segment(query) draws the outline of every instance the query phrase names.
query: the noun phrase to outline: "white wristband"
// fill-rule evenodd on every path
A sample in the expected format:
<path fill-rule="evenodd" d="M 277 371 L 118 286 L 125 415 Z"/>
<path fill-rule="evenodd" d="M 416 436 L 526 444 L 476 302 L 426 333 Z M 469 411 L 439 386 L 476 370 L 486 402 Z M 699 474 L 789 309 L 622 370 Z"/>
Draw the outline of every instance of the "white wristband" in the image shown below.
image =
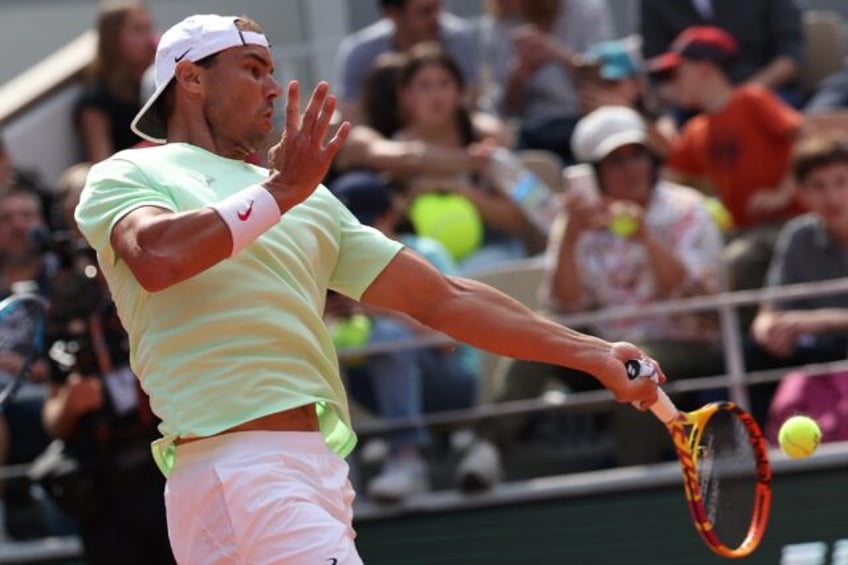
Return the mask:
<path fill-rule="evenodd" d="M 256 184 L 248 187 L 211 206 L 220 216 L 229 228 L 233 242 L 231 257 L 235 255 L 272 227 L 278 224 L 281 218 L 281 214 L 278 204 L 269 191 L 260 185 Z"/>

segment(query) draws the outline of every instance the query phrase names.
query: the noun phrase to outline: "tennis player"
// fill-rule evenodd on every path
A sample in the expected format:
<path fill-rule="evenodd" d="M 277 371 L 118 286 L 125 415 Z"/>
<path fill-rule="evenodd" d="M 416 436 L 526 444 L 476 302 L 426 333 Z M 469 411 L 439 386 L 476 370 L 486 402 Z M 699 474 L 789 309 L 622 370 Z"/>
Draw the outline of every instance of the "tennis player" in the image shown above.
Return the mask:
<path fill-rule="evenodd" d="M 471 345 L 505 355 L 574 367 L 596 376 L 620 400 L 646 406 L 656 398 L 656 382 L 646 378 L 628 381 L 622 361 L 643 356 L 635 346 L 588 337 L 537 316 L 506 296 L 473 281 L 445 277 L 401 245 L 362 225 L 319 183 L 350 128 L 345 123 L 328 142 L 327 133 L 336 101 L 321 82 L 301 115 L 297 82 L 289 84 L 283 139 L 270 151 L 271 171 L 246 163 L 243 158 L 260 148 L 272 129 L 273 104 L 283 92 L 273 76 L 274 66 L 267 39 L 255 22 L 244 18 L 203 15 L 186 18 L 162 35 L 155 61 L 156 90 L 132 123 L 137 134 L 162 146 L 124 151 L 92 167 L 76 216 L 80 228 L 96 251 L 131 342 L 131 363 L 161 420 L 162 438 L 152 445 L 155 459 L 168 478 L 165 495 L 172 548 L 179 564 L 359 564 L 352 526 L 352 492 L 344 459 L 355 443 L 334 348 L 321 317 L 328 288 L 375 306 L 397 310 Z"/>

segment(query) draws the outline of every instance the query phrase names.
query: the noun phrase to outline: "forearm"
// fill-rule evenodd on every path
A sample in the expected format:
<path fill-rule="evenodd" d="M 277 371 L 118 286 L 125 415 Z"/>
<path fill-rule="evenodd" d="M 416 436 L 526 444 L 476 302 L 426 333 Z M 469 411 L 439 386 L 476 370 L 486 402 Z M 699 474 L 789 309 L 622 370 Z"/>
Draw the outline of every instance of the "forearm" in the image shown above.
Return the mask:
<path fill-rule="evenodd" d="M 798 65 L 791 57 L 784 55 L 777 57 L 748 80 L 755 82 L 772 89 L 777 89 L 787 84 L 797 77 L 798 71 Z"/>
<path fill-rule="evenodd" d="M 416 141 L 412 142 L 381 139 L 374 141 L 363 142 L 351 141 L 339 152 L 338 165 L 340 169 L 347 170 L 362 166 L 395 175 L 401 176 L 425 173 L 433 175 L 453 175 L 471 170 L 471 159 L 467 152 L 459 149 L 438 147 Z"/>
<path fill-rule="evenodd" d="M 509 114 L 520 114 L 524 107 L 525 102 L 524 95 L 524 85 L 528 77 L 526 71 L 523 70 L 518 62 L 513 62 L 511 66 L 508 74 L 503 96 L 503 110 Z"/>
<path fill-rule="evenodd" d="M 808 313 L 810 316 L 814 333 L 827 333 L 848 331 L 848 309 L 842 308 L 827 308 L 813 311 Z"/>
<path fill-rule="evenodd" d="M 582 287 L 575 250 L 576 246 L 571 237 L 565 236 L 560 244 L 558 257 L 551 282 L 551 295 L 559 307 L 567 312 L 574 312 L 584 310 L 586 306 L 586 294 Z"/>
<path fill-rule="evenodd" d="M 582 334 L 540 316 L 513 299 L 477 281 L 459 278 L 447 278 L 451 287 L 450 298 L 435 308 L 431 308 L 416 315 L 421 322 L 458 340 L 499 355 L 570 367 L 594 374 L 600 368 L 593 365 L 610 352 L 610 344 L 600 339 Z"/>
<path fill-rule="evenodd" d="M 485 225 L 497 230 L 516 235 L 522 233 L 527 225 L 522 211 L 514 204 L 505 197 L 489 194 L 471 185 L 457 185 L 455 192 L 468 198 L 476 207 Z"/>
<path fill-rule="evenodd" d="M 664 242 L 655 236 L 648 230 L 643 239 L 656 280 L 659 298 L 665 297 L 673 293 L 683 285 L 687 278 L 688 273 L 685 265 Z"/>

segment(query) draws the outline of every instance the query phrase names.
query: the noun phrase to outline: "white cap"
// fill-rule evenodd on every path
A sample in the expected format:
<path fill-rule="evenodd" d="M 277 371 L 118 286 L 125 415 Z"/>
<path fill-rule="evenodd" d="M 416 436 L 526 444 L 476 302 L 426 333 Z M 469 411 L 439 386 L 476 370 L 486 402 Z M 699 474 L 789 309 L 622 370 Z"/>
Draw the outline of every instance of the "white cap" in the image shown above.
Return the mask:
<path fill-rule="evenodd" d="M 241 31 L 236 25 L 237 16 L 201 15 L 194 15 L 186 18 L 169 29 L 162 35 L 158 45 L 154 65 L 155 91 L 135 117 L 130 128 L 142 138 L 155 143 L 165 143 L 167 139 L 166 125 L 160 118 L 154 106 L 173 78 L 177 64 L 184 59 L 195 62 L 229 48 L 246 45 L 257 45 L 269 47 L 269 42 L 263 34 L 249 31 Z"/>
<path fill-rule="evenodd" d="M 647 136 L 645 124 L 642 118 L 636 111 L 624 106 L 605 106 L 595 110 L 584 117 L 578 122 L 572 135 L 572 151 L 577 160 L 583 162 L 597 163 L 603 159 L 615 150 L 625 145 L 634 144 L 646 144 Z"/>

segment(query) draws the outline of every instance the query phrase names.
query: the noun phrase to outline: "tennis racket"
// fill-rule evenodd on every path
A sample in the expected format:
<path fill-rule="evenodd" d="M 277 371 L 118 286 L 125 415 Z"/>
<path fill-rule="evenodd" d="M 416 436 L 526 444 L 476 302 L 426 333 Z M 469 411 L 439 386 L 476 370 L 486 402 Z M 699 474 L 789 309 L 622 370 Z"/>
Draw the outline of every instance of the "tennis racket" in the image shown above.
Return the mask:
<path fill-rule="evenodd" d="M 681 467 L 685 494 L 696 530 L 711 550 L 720 556 L 731 558 L 741 558 L 753 552 L 762 540 L 768 520 L 771 500 L 771 471 L 765 442 L 761 431 L 752 416 L 732 402 L 716 402 L 708 404 L 692 412 L 680 412 L 661 388 L 658 400 L 650 409 L 666 427 L 674 443 Z M 629 378 L 654 375 L 655 369 L 652 364 L 632 360 L 625 363 Z"/>
<path fill-rule="evenodd" d="M 30 377 L 32 366 L 43 347 L 46 322 L 46 302 L 39 296 L 32 294 L 16 294 L 0 301 L 0 408 L 13 398 L 24 381 Z"/>

